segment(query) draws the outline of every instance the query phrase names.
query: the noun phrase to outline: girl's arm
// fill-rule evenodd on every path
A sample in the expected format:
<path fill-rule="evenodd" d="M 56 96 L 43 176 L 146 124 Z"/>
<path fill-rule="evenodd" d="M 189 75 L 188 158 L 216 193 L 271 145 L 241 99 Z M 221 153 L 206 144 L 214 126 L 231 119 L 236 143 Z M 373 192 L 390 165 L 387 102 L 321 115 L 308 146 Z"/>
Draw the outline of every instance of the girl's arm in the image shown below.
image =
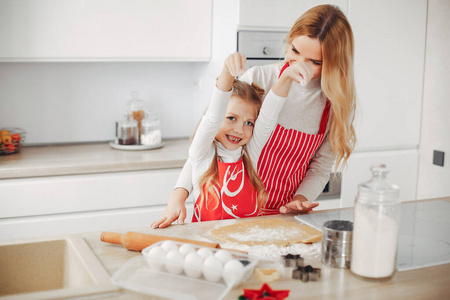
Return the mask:
<path fill-rule="evenodd" d="M 225 59 L 223 67 L 218 79 L 210 102 L 208 108 L 199 125 L 189 150 L 189 158 L 193 164 L 194 168 L 197 162 L 204 160 L 207 156 L 214 149 L 213 142 L 218 131 L 225 117 L 226 112 L 231 93 L 234 77 L 232 74 L 242 69 L 245 64 L 245 56 L 240 53 L 233 53 Z"/>
<path fill-rule="evenodd" d="M 212 143 L 225 114 L 228 101 L 230 97 L 230 93 L 234 79 L 233 74 L 241 73 L 245 66 L 245 55 L 238 53 L 234 53 L 225 60 L 224 66 L 216 84 L 217 90 L 213 91 L 219 99 L 214 101 L 214 94 L 206 115 L 210 113 L 214 116 L 212 118 L 219 118 L 219 127 L 215 128 L 216 125 L 209 127 L 207 123 L 212 120 L 202 120 L 193 141 L 194 146 L 192 144 L 189 150 L 190 157 L 185 164 L 177 182 L 176 187 L 172 193 L 165 211 L 161 217 L 150 225 L 153 228 L 163 228 L 168 226 L 177 219 L 179 224 L 183 224 L 186 217 L 186 211 L 185 202 L 192 188 L 192 173 L 191 150 L 193 157 L 198 157 L 207 153 L 208 149 L 207 145 Z M 193 149 L 192 147 L 198 147 Z"/>

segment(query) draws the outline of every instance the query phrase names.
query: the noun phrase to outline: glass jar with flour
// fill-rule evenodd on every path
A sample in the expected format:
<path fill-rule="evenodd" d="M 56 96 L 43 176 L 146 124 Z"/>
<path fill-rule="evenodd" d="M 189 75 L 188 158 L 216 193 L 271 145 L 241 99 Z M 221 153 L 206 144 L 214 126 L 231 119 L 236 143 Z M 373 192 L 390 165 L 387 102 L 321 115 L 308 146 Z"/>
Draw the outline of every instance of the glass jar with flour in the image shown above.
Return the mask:
<path fill-rule="evenodd" d="M 351 267 L 351 271 L 355 274 L 365 278 L 382 279 L 389 278 L 394 274 L 396 261 L 397 247 L 401 211 L 398 186 L 388 182 L 386 178 L 389 171 L 385 165 L 376 165 L 371 168 L 372 174 L 372 178 L 367 182 L 358 185 L 358 193 L 355 200 Z"/>

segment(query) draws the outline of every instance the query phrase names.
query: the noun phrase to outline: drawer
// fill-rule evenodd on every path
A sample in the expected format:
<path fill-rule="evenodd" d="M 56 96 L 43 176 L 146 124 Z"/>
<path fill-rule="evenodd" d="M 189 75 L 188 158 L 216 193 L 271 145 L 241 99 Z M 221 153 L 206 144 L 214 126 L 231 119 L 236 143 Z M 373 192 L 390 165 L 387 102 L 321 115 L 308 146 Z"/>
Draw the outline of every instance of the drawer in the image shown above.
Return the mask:
<path fill-rule="evenodd" d="M 127 228 L 145 228 L 162 215 L 166 206 L 160 206 L 144 207 L 124 209 L 100 211 L 63 214 L 0 219 L 0 240 L 8 240 L 68 234 L 78 234 L 88 232 L 117 231 Z M 193 205 L 191 203 L 187 205 L 187 215 L 186 222 L 190 222 L 192 218 L 192 211 Z"/>
<path fill-rule="evenodd" d="M 170 195 L 175 185 L 181 169 L 168 169 L 141 171 L 62 176 L 15 179 L 0 180 L 0 218 L 6 218 L 55 214 L 127 208 L 131 208 L 166 205 Z"/>

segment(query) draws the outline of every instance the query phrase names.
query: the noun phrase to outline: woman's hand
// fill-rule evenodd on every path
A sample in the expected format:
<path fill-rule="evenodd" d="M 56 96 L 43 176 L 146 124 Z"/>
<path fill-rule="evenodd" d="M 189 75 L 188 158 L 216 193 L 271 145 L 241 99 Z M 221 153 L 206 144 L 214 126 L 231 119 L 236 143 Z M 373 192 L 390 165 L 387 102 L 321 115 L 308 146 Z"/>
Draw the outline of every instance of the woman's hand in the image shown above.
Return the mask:
<path fill-rule="evenodd" d="M 313 71 L 309 65 L 303 62 L 297 61 L 289 65 L 283 72 L 277 82 L 272 89 L 275 94 L 281 97 L 287 97 L 288 94 L 293 81 L 305 86 L 309 83 L 313 75 Z"/>
<path fill-rule="evenodd" d="M 306 213 L 319 205 L 319 203 L 313 203 L 308 201 L 304 196 L 300 195 L 295 195 L 292 201 L 283 206 L 282 205 L 279 209 L 280 213 Z"/>
<path fill-rule="evenodd" d="M 164 228 L 172 224 L 176 219 L 179 224 L 183 224 L 185 220 L 186 216 L 186 211 L 185 202 L 188 196 L 188 192 L 183 188 L 176 188 L 172 193 L 170 197 L 169 202 L 164 213 L 157 221 L 154 222 L 149 226 L 155 229 L 158 228 Z"/>

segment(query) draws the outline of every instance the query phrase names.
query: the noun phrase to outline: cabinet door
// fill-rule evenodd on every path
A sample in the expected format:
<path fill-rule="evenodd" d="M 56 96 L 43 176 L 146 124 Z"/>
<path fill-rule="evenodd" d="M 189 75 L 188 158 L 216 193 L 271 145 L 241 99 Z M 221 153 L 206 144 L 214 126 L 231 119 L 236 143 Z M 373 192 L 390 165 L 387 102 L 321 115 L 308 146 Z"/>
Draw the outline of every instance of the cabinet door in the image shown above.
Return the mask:
<path fill-rule="evenodd" d="M 358 141 L 357 148 L 361 150 L 378 149 L 411 148 L 419 146 L 423 81 L 427 9 L 427 0 L 398 0 L 394 1 L 386 0 L 375 1 L 369 0 L 349 0 L 349 18 L 354 32 L 355 44 L 355 76 L 358 106 L 357 106 L 356 129 Z"/>
<path fill-rule="evenodd" d="M 419 156 L 418 152 L 415 148 L 414 150 L 403 150 L 389 151 L 369 152 L 353 153 L 350 157 L 342 176 L 342 180 L 341 197 L 342 207 L 350 207 L 354 206 L 354 202 L 357 192 L 357 188 L 358 184 L 365 182 L 371 179 L 371 166 L 378 164 L 385 164 L 389 170 L 387 177 L 389 181 L 399 186 L 400 190 L 400 199 L 403 201 L 411 201 L 416 200 L 418 160 Z"/>
<path fill-rule="evenodd" d="M 270 0 L 239 0 L 239 28 L 250 30 L 254 29 L 275 30 L 289 30 L 297 19 L 307 10 L 315 6 L 322 4 L 333 4 L 338 6 L 345 13 L 347 13 L 347 0 L 335 0 L 331 1 L 315 0 L 280 0 L 276 1 Z"/>
<path fill-rule="evenodd" d="M 11 218 L 48 215 L 105 210 L 124 209 L 155 206 L 161 205 L 165 206 L 167 202 L 179 175 L 181 169 L 163 169 L 155 170 L 93 174 L 13 179 L 0 180 L 0 189 L 2 197 L 2 208 L 0 212 L 0 218 Z"/>
<path fill-rule="evenodd" d="M 211 34 L 212 0 L 185 1 L 179 0 L 130 0 L 124 1 L 112 0 L 3 0 L 0 3 L 0 61 L 205 61 L 209 60 L 211 51 Z"/>

